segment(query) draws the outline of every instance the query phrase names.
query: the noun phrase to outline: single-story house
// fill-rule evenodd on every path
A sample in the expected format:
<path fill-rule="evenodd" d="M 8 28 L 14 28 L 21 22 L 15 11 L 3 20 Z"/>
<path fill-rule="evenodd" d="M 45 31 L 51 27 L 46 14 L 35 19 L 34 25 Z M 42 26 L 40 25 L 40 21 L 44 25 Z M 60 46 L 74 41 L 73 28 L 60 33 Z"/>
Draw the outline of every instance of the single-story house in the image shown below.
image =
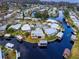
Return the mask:
<path fill-rule="evenodd" d="M 59 23 L 57 21 L 51 18 L 48 18 L 47 22 L 55 23 Z"/>
<path fill-rule="evenodd" d="M 31 31 L 31 36 L 33 39 L 36 38 L 44 39 L 45 37 L 45 35 L 42 30 L 43 29 L 37 28 L 36 29 Z"/>
<path fill-rule="evenodd" d="M 31 28 L 29 24 L 24 24 L 21 28 L 21 30 L 28 32 L 32 31 L 31 30 Z"/>
<path fill-rule="evenodd" d="M 10 37 L 12 35 L 10 34 L 5 34 L 4 37 Z"/>
<path fill-rule="evenodd" d="M 12 25 L 8 28 L 12 28 L 16 30 L 20 29 L 21 25 L 22 24 L 14 24 L 16 25 Z"/>
<path fill-rule="evenodd" d="M 14 46 L 14 44 L 10 43 L 8 43 L 4 46 L 7 48 L 13 48 Z"/>
<path fill-rule="evenodd" d="M 53 35 L 57 33 L 58 31 L 56 29 L 52 28 L 46 28 L 48 29 L 44 29 L 44 31 L 49 37 L 49 35 Z"/>
<path fill-rule="evenodd" d="M 41 47 L 46 47 L 48 43 L 47 40 L 41 40 L 38 42 L 38 46 Z"/>
<path fill-rule="evenodd" d="M 50 25 L 52 29 L 53 28 L 56 29 L 60 29 L 60 28 L 59 24 L 54 23 Z"/>
<path fill-rule="evenodd" d="M 60 41 L 61 39 L 62 38 L 64 33 L 63 32 L 59 32 L 56 36 L 57 36 Z"/>
<path fill-rule="evenodd" d="M 24 17 L 24 19 L 31 20 L 33 18 L 29 17 Z"/>
<path fill-rule="evenodd" d="M 17 13 L 16 18 L 17 19 L 22 19 L 23 18 L 23 14 L 21 13 Z"/>
<path fill-rule="evenodd" d="M 68 58 L 71 54 L 71 53 L 70 49 L 66 48 L 65 49 L 63 54 L 64 58 L 68 59 Z"/>
<path fill-rule="evenodd" d="M 32 18 L 33 22 L 34 21 L 42 20 L 40 18 Z"/>
<path fill-rule="evenodd" d="M 23 40 L 23 36 L 19 35 L 16 36 L 17 40 L 22 41 Z"/>
<path fill-rule="evenodd" d="M 76 41 L 77 39 L 76 35 L 72 35 L 71 38 L 72 41 Z"/>
<path fill-rule="evenodd" d="M 7 26 L 7 24 L 5 25 L 0 26 L 0 31 L 5 31 Z"/>

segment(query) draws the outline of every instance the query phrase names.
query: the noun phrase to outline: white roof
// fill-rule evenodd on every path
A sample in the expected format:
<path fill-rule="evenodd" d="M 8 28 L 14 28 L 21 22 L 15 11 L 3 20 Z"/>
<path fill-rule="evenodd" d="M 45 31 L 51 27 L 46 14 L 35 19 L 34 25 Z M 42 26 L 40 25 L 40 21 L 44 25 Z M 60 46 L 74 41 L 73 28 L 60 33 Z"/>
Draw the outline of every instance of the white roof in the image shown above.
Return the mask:
<path fill-rule="evenodd" d="M 11 17 L 12 14 L 6 14 L 8 15 L 4 16 L 4 18 L 8 18 Z"/>
<path fill-rule="evenodd" d="M 48 18 L 47 22 L 58 23 L 57 21 L 50 18 Z"/>
<path fill-rule="evenodd" d="M 24 24 L 21 28 L 21 30 L 26 31 L 32 30 L 31 29 L 31 28 L 29 24 Z"/>
<path fill-rule="evenodd" d="M 47 40 L 40 40 L 39 43 L 48 43 Z"/>
<path fill-rule="evenodd" d="M 71 51 L 67 48 L 65 48 L 63 55 L 66 59 L 68 59 L 69 55 L 70 57 Z"/>
<path fill-rule="evenodd" d="M 14 45 L 15 44 L 9 43 L 8 43 L 4 46 L 7 48 L 12 48 Z"/>
<path fill-rule="evenodd" d="M 7 26 L 8 25 L 2 25 L 4 26 L 0 26 L 0 31 L 5 31 Z"/>
<path fill-rule="evenodd" d="M 14 10 L 10 9 L 7 11 L 11 12 Z"/>
<path fill-rule="evenodd" d="M 59 32 L 56 36 L 60 38 L 62 37 L 64 33 L 63 32 Z"/>
<path fill-rule="evenodd" d="M 16 25 L 12 25 L 8 28 L 12 28 L 18 30 L 21 26 L 21 24 L 14 24 Z"/>
<path fill-rule="evenodd" d="M 20 35 L 15 36 L 19 39 L 23 39 L 24 38 Z"/>
<path fill-rule="evenodd" d="M 38 28 L 35 30 L 31 31 L 31 34 L 35 36 L 45 36 L 42 30 Z"/>
<path fill-rule="evenodd" d="M 0 47 L 0 59 L 2 59 L 2 52 Z"/>
<path fill-rule="evenodd" d="M 33 19 L 30 17 L 26 17 L 23 19 Z"/>
<path fill-rule="evenodd" d="M 70 11 L 70 16 L 75 25 L 79 28 L 79 18 L 78 20 L 76 16 L 78 15 L 75 15 L 75 13 L 73 11 L 74 15 L 73 14 L 72 15 Z"/>
<path fill-rule="evenodd" d="M 8 34 L 3 35 L 6 37 L 10 37 L 12 35 Z"/>
<path fill-rule="evenodd" d="M 76 35 L 72 35 L 71 38 L 71 40 L 75 41 L 77 39 Z"/>
<path fill-rule="evenodd" d="M 60 28 L 59 24 L 54 23 L 50 25 L 51 27 L 55 29 L 59 29 Z"/>
<path fill-rule="evenodd" d="M 37 21 L 42 19 L 38 18 L 32 18 L 32 20 L 33 20 Z"/>
<path fill-rule="evenodd" d="M 53 35 L 58 32 L 57 31 L 57 30 L 53 28 L 46 28 L 48 29 L 44 29 L 45 33 L 48 35 Z"/>

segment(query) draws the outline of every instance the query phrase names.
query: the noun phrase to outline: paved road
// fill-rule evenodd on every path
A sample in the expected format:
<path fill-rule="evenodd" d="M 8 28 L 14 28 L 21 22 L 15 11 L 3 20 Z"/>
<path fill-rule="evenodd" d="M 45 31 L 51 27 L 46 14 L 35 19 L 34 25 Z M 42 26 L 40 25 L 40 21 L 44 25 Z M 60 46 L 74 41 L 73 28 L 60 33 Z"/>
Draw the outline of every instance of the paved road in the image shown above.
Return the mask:
<path fill-rule="evenodd" d="M 14 48 L 21 52 L 21 58 L 19 59 L 63 59 L 63 56 L 62 55 L 65 48 L 67 48 L 71 49 L 72 48 L 72 44 L 70 42 L 70 38 L 72 34 L 70 33 L 73 31 L 71 27 L 68 27 L 67 23 L 64 21 L 64 17 L 59 16 L 59 18 L 56 18 L 56 20 L 61 21 L 63 26 L 65 30 L 64 34 L 62 38 L 62 41 L 60 42 L 56 41 L 52 42 L 49 43 L 47 48 L 45 49 L 41 49 L 36 45 L 38 44 L 33 44 L 26 42 L 21 43 L 21 44 L 17 42 L 16 38 L 14 38 L 10 41 L 6 41 L 5 38 L 2 42 L 2 40 L 0 40 L 0 44 L 4 45 L 8 42 L 14 43 L 15 44 Z M 33 48 L 33 46 L 34 46 L 34 47 Z"/>

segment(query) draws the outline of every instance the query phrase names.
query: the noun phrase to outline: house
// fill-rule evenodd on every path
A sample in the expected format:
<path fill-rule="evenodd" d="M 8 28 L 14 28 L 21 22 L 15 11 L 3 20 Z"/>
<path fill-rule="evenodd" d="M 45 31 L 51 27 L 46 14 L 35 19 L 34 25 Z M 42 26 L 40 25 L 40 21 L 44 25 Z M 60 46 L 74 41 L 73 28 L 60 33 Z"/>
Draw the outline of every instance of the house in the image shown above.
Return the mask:
<path fill-rule="evenodd" d="M 0 31 L 5 31 L 7 27 L 7 24 L 5 25 L 0 26 Z"/>
<path fill-rule="evenodd" d="M 24 17 L 24 19 L 29 20 L 33 19 L 30 17 Z"/>
<path fill-rule="evenodd" d="M 13 48 L 14 46 L 14 44 L 10 43 L 8 43 L 4 46 L 7 48 Z"/>
<path fill-rule="evenodd" d="M 46 28 L 48 29 L 44 29 L 45 35 L 46 33 L 49 37 L 49 35 L 53 35 L 57 33 L 58 31 L 56 29 L 52 28 Z"/>
<path fill-rule="evenodd" d="M 5 34 L 4 37 L 10 37 L 12 35 L 10 34 Z"/>
<path fill-rule="evenodd" d="M 38 42 L 38 46 L 41 47 L 47 47 L 48 42 L 46 41 L 48 40 L 41 40 Z"/>
<path fill-rule="evenodd" d="M 2 52 L 0 47 L 0 59 L 4 59 L 2 57 Z"/>
<path fill-rule="evenodd" d="M 44 39 L 45 37 L 45 35 L 42 30 L 43 29 L 37 28 L 36 29 L 31 31 L 31 36 L 33 39 L 36 38 Z"/>
<path fill-rule="evenodd" d="M 72 41 L 76 41 L 77 39 L 76 35 L 72 35 L 71 38 Z"/>
<path fill-rule="evenodd" d="M 47 22 L 55 23 L 59 23 L 57 21 L 51 18 L 48 18 Z"/>
<path fill-rule="evenodd" d="M 23 40 L 23 36 L 19 35 L 16 36 L 16 37 L 18 41 L 22 41 Z"/>
<path fill-rule="evenodd" d="M 38 21 L 42 19 L 39 18 L 32 18 L 33 21 Z"/>
<path fill-rule="evenodd" d="M 30 32 L 31 30 L 31 28 L 29 24 L 24 24 L 21 28 L 22 31 Z"/>
<path fill-rule="evenodd" d="M 51 24 L 49 24 L 51 28 L 58 29 L 59 31 L 60 27 L 59 24 L 53 23 Z"/>
<path fill-rule="evenodd" d="M 59 32 L 56 36 L 57 36 L 60 41 L 61 39 L 62 38 L 64 33 L 63 32 Z"/>
<path fill-rule="evenodd" d="M 17 19 L 23 19 L 23 14 L 21 13 L 17 13 L 16 18 Z"/>
<path fill-rule="evenodd" d="M 10 25 L 12 26 L 8 27 L 16 30 L 20 29 L 21 25 L 22 24 L 16 24 L 14 25 Z"/>
<path fill-rule="evenodd" d="M 66 48 L 65 49 L 63 54 L 64 58 L 68 59 L 68 57 L 69 57 L 71 53 L 70 49 Z"/>

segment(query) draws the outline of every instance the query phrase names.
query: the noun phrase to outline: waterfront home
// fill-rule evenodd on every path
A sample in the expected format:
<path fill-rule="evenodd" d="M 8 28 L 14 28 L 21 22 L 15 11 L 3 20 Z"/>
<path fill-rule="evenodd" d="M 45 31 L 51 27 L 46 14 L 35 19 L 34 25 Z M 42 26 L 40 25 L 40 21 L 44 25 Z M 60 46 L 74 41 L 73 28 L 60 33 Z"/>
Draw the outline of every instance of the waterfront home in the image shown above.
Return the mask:
<path fill-rule="evenodd" d="M 64 33 L 62 31 L 60 32 L 56 35 L 59 40 L 61 40 L 61 38 L 62 38 Z"/>
<path fill-rule="evenodd" d="M 24 24 L 21 28 L 22 31 L 30 32 L 31 30 L 31 28 L 29 24 Z"/>
<path fill-rule="evenodd" d="M 33 39 L 36 38 L 44 39 L 45 37 L 45 35 L 42 30 L 43 29 L 37 28 L 36 29 L 31 31 L 31 36 Z"/>
<path fill-rule="evenodd" d="M 11 50 L 14 46 L 14 44 L 12 43 L 8 43 L 4 46 L 7 48 L 11 48 Z"/>
<path fill-rule="evenodd" d="M 44 29 L 45 34 L 49 35 L 47 36 L 54 35 L 57 33 L 57 30 L 53 28 L 46 28 L 48 29 Z"/>
<path fill-rule="evenodd" d="M 63 54 L 64 58 L 68 59 L 68 58 L 71 54 L 71 53 L 70 49 L 66 48 L 65 49 Z"/>
<path fill-rule="evenodd" d="M 47 47 L 48 42 L 46 41 L 48 40 L 41 40 L 38 42 L 38 46 L 41 47 Z"/>
<path fill-rule="evenodd" d="M 72 41 L 76 41 L 77 39 L 76 35 L 72 35 L 71 38 Z"/>
<path fill-rule="evenodd" d="M 11 28 L 15 30 L 16 30 L 20 29 L 21 25 L 22 24 L 14 24 L 16 25 L 12 25 L 8 28 Z"/>
<path fill-rule="evenodd" d="M 19 35 L 16 35 L 16 37 L 18 41 L 22 41 L 23 40 L 23 36 Z"/>
<path fill-rule="evenodd" d="M 2 57 L 2 52 L 0 47 L 0 59 L 4 59 Z"/>

